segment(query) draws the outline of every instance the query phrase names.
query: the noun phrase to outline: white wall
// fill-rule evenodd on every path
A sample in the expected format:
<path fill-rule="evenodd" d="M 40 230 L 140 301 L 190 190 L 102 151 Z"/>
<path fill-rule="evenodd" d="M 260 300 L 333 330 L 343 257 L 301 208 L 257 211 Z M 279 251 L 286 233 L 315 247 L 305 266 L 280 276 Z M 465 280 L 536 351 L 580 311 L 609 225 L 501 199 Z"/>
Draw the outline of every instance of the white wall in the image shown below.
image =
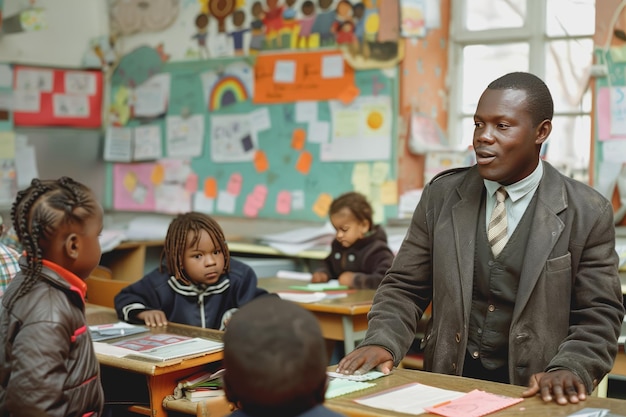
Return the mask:
<path fill-rule="evenodd" d="M 87 51 L 90 39 L 102 36 L 108 35 L 108 16 L 106 0 L 36 0 L 33 6 L 45 9 L 45 20 L 48 28 L 40 31 L 5 34 L 0 34 L 0 62 L 48 66 L 67 68 L 82 68 L 83 54 Z M 4 18 L 14 15 L 30 3 L 25 0 L 5 0 L 3 11 Z"/>

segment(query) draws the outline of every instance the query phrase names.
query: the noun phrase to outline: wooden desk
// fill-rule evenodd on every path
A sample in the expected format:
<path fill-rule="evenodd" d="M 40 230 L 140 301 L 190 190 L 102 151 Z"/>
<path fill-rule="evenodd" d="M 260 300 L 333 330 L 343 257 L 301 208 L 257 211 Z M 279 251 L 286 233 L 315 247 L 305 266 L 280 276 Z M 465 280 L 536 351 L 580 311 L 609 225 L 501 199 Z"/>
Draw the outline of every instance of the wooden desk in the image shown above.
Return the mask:
<path fill-rule="evenodd" d="M 462 392 L 468 392 L 474 389 L 478 389 L 492 393 L 514 397 L 519 397 L 526 388 L 517 386 L 473 379 L 405 369 L 394 369 L 392 374 L 374 381 L 375 387 L 327 400 L 324 404 L 329 408 L 350 417 L 407 417 L 408 414 L 373 408 L 355 403 L 354 399 L 378 393 L 391 388 L 414 382 L 445 389 Z M 603 408 L 610 409 L 612 413 L 626 414 L 626 401 L 615 399 L 592 397 L 576 405 L 572 404 L 562 406 L 555 403 L 544 403 L 539 397 L 528 398 L 520 403 L 490 415 L 496 417 L 567 416 L 583 408 Z M 185 399 L 177 400 L 165 400 L 166 408 L 185 414 L 201 417 L 222 417 L 228 414 L 228 404 L 224 398 L 216 398 L 209 401 L 192 402 Z M 435 416 L 430 413 L 424 413 L 420 416 Z M 333 366 L 328 370 L 334 370 Z"/>
<path fill-rule="evenodd" d="M 406 417 L 407 414 L 367 407 L 356 403 L 354 399 L 369 395 L 412 382 L 418 382 L 423 384 L 445 389 L 463 392 L 468 392 L 474 389 L 478 389 L 492 393 L 515 397 L 520 397 L 525 387 L 511 385 L 460 377 L 437 374 L 421 371 L 401 369 L 394 369 L 392 375 L 375 380 L 377 386 L 325 401 L 327 407 L 351 417 Z M 562 406 L 555 403 L 545 403 L 537 396 L 526 399 L 520 403 L 490 415 L 496 417 L 510 417 L 517 416 L 521 417 L 548 416 L 567 416 L 585 407 L 606 408 L 615 413 L 626 415 L 626 401 L 622 400 L 594 397 L 590 397 L 584 402 Z M 422 416 L 430 416 L 435 414 L 425 413 Z"/>
<path fill-rule="evenodd" d="M 364 338 L 368 326 L 367 315 L 370 310 L 375 290 L 355 290 L 344 298 L 329 299 L 314 303 L 300 303 L 302 307 L 314 313 L 319 322 L 325 339 L 344 342 L 345 352 L 348 353 L 354 349 L 358 341 Z M 307 284 L 303 281 L 277 278 L 260 278 L 258 286 L 270 292 L 289 290 L 289 286 Z"/>
<path fill-rule="evenodd" d="M 149 407 L 133 405 L 131 411 L 140 414 L 156 417 L 167 416 L 167 412 L 162 403 L 164 398 L 168 395 L 173 394 L 177 381 L 201 369 L 207 365 L 221 360 L 223 356 L 222 351 L 203 355 L 198 355 L 161 362 L 156 362 L 127 358 L 120 358 L 102 354 L 97 354 L 100 365 L 116 375 L 117 380 L 112 382 L 122 381 L 125 375 L 132 374 L 145 376 L 149 399 Z M 216 330 L 204 329 L 192 326 L 171 323 L 164 327 L 151 329 L 151 333 L 173 333 L 187 336 L 221 340 L 222 332 Z M 118 341 L 123 339 L 119 338 L 110 341 Z M 105 394 L 108 386 L 104 385 Z M 136 337 L 137 335 L 126 337 L 129 338 Z"/>

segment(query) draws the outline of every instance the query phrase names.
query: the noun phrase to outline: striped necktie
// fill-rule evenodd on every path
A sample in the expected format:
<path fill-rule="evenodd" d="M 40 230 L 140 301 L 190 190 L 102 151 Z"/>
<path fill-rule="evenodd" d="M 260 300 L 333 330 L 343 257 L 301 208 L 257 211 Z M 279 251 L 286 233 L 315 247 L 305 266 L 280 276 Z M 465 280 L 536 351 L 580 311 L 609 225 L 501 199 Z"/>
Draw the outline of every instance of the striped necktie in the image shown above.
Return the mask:
<path fill-rule="evenodd" d="M 505 246 L 508 239 L 507 234 L 507 217 L 506 213 L 505 200 L 507 196 L 507 193 L 503 186 L 496 191 L 496 199 L 497 201 L 493 211 L 491 217 L 488 227 L 488 241 L 491 246 L 494 257 L 497 257 Z"/>

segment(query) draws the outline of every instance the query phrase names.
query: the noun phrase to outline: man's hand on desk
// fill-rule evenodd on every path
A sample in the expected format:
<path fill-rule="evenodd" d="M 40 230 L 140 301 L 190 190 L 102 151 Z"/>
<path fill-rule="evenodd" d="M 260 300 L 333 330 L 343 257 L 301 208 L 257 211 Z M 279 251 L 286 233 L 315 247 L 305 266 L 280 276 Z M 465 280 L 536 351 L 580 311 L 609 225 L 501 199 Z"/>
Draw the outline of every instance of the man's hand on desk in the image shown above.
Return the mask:
<path fill-rule="evenodd" d="M 544 402 L 550 402 L 554 400 L 561 405 L 565 405 L 569 403 L 575 404 L 586 399 L 586 387 L 579 377 L 570 371 L 563 369 L 554 371 L 538 373 L 531 376 L 528 389 L 522 393 L 522 397 L 530 397 L 539 393 Z"/>
<path fill-rule="evenodd" d="M 379 371 L 385 374 L 389 374 L 393 367 L 393 358 L 390 352 L 379 346 L 370 345 L 356 349 L 344 357 L 339 363 L 336 372 L 350 375 L 355 374 L 357 375 L 364 374 L 375 368 Z"/>
<path fill-rule="evenodd" d="M 167 319 L 164 312 L 160 310 L 147 310 L 137 314 L 137 319 L 143 320 L 146 326 L 153 327 L 159 327 L 167 325 Z"/>

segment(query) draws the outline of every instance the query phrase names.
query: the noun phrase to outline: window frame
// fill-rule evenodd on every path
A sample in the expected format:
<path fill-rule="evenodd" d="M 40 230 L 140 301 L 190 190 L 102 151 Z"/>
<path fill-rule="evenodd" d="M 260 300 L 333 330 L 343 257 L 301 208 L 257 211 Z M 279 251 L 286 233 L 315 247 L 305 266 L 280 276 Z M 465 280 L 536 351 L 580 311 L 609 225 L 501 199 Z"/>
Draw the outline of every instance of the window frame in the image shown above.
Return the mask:
<path fill-rule="evenodd" d="M 464 113 L 462 103 L 463 63 L 463 48 L 470 45 L 493 45 L 524 42 L 529 44 L 529 55 L 528 70 L 545 80 L 546 70 L 546 59 L 550 42 L 562 40 L 570 41 L 578 39 L 593 39 L 593 34 L 585 35 L 566 35 L 548 36 L 547 31 L 547 0 L 526 0 L 526 16 L 523 27 L 474 31 L 465 28 L 465 19 L 467 2 L 463 0 L 451 0 L 451 17 L 448 59 L 450 64 L 447 81 L 447 87 L 449 94 L 448 133 L 451 145 L 460 145 L 466 129 L 471 127 L 462 126 L 462 120 L 467 117 L 471 118 L 473 114 Z M 555 116 L 590 116 L 593 124 L 593 108 L 588 111 L 560 111 L 555 108 Z M 593 128 L 589 131 L 589 149 L 591 152 Z M 593 162 L 590 155 L 588 166 L 584 169 L 589 170 Z"/>

